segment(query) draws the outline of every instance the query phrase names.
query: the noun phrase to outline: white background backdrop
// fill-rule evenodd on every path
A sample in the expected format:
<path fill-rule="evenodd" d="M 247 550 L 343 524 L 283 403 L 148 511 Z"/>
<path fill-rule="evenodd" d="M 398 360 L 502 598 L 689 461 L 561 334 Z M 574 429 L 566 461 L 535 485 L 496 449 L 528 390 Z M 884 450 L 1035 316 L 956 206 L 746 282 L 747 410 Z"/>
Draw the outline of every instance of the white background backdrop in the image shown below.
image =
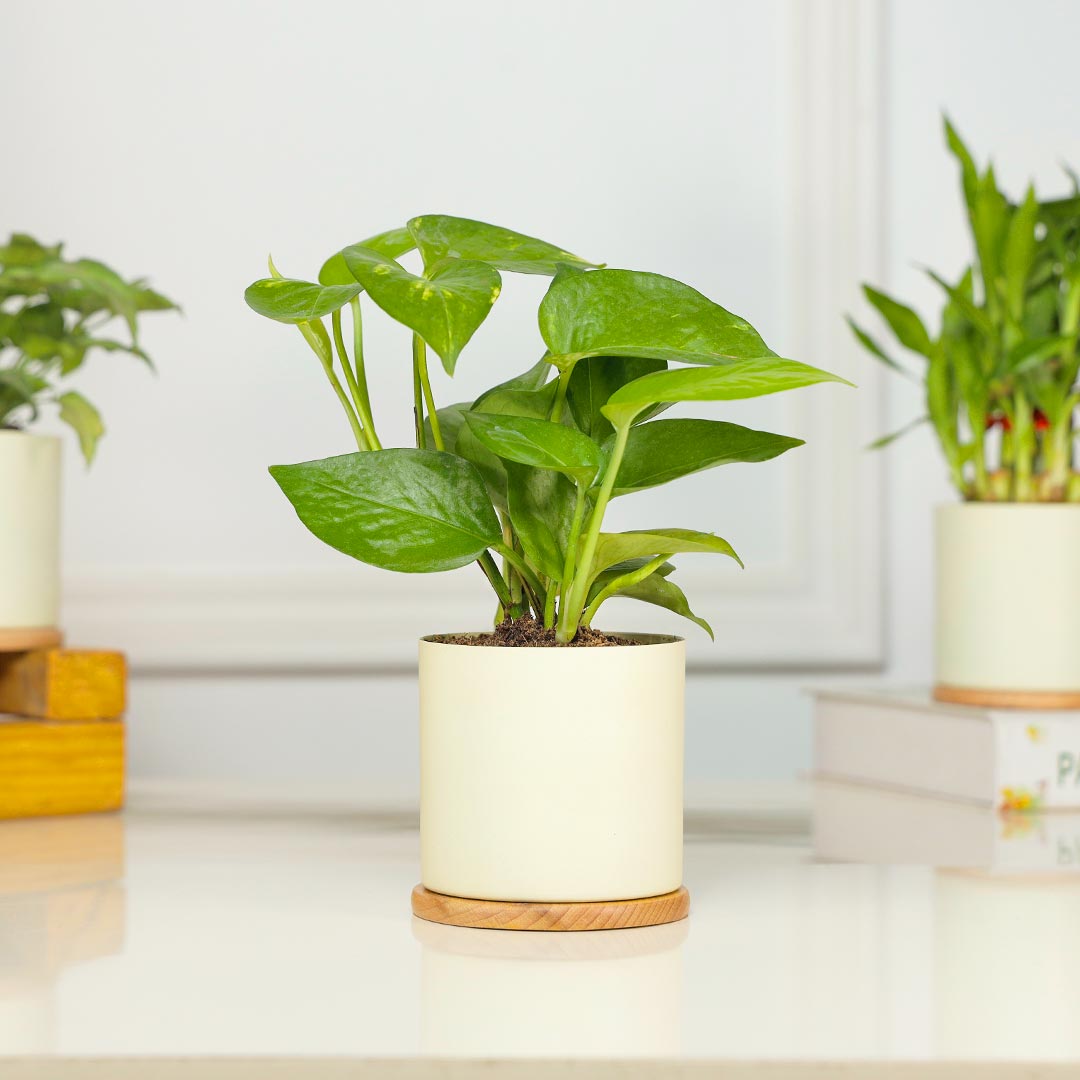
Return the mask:
<path fill-rule="evenodd" d="M 284 273 L 313 277 L 327 253 L 420 212 L 449 212 L 484 218 L 548 238 L 593 259 L 677 275 L 752 320 L 775 349 L 854 377 L 859 396 L 832 387 L 739 407 L 733 418 L 807 437 L 810 445 L 776 464 L 718 470 L 619 509 L 620 523 L 712 527 L 736 543 L 750 569 L 687 563 L 690 596 L 719 629 L 717 646 L 695 641 L 688 697 L 688 773 L 692 778 L 789 776 L 809 765 L 809 709 L 800 686 L 841 679 L 929 680 L 930 506 L 950 496 L 931 436 L 920 432 L 878 460 L 860 451 L 882 424 L 898 425 L 920 411 L 917 392 L 890 380 L 882 410 L 876 373 L 848 342 L 840 320 L 862 275 L 927 305 L 936 303 L 914 262 L 952 272 L 967 253 L 954 169 L 942 146 L 939 111 L 946 107 L 982 159 L 990 149 L 1014 191 L 1030 171 L 1054 190 L 1058 158 L 1080 159 L 1071 72 L 1080 8 L 1066 1 L 823 0 L 493 3 L 223 2 L 180 6 L 130 0 L 44 1 L 3 11 L 7 77 L 23 102 L 6 120 L 0 227 L 34 232 L 152 281 L 183 304 L 185 317 L 148 317 L 144 337 L 162 372 L 157 380 L 118 357 L 102 357 L 82 382 L 111 429 L 89 475 L 68 445 L 66 507 L 67 625 L 80 643 L 125 646 L 132 655 L 131 765 L 134 775 L 411 784 L 415 774 L 415 699 L 409 668 L 416 634 L 479 624 L 490 606 L 478 574 L 401 580 L 349 563 L 304 532 L 264 471 L 267 464 L 347 451 L 349 435 L 332 395 L 296 333 L 250 314 L 241 297 L 271 251 Z M 458 400 L 529 365 L 541 351 L 533 316 L 543 281 L 515 278 L 438 400 Z M 372 315 L 368 354 L 383 440 L 408 438 L 408 344 Z M 657 616 L 625 609 L 623 625 L 659 626 Z"/>

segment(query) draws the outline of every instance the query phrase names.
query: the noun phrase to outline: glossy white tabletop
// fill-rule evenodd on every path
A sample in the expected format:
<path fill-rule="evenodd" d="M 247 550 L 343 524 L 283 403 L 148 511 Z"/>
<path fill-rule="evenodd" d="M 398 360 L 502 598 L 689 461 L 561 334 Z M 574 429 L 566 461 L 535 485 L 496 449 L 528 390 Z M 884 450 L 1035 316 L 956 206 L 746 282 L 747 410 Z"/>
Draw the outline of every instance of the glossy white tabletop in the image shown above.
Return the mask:
<path fill-rule="evenodd" d="M 60 1057 L 516 1058 L 703 1059 L 751 1062 L 1080 1061 L 1080 878 L 1049 864 L 1018 873 L 938 870 L 925 866 L 822 862 L 812 852 L 807 789 L 730 789 L 710 795 L 711 809 L 689 812 L 685 874 L 694 907 L 689 921 L 665 927 L 586 934 L 526 934 L 446 928 L 412 919 L 408 895 L 417 878 L 418 840 L 409 810 L 363 809 L 326 799 L 278 803 L 205 792 L 136 791 L 127 814 L 0 824 L 0 1057 Z"/>

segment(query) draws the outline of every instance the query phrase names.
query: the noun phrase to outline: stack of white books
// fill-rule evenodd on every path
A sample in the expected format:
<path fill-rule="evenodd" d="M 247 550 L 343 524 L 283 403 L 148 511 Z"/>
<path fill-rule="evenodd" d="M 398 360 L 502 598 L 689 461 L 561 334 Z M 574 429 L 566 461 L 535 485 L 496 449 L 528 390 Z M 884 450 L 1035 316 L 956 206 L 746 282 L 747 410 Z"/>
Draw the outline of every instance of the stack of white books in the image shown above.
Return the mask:
<path fill-rule="evenodd" d="M 815 693 L 814 847 L 820 858 L 922 864 L 1006 872 L 1077 872 L 1080 868 L 1080 711 L 997 710 L 935 702 L 928 692 L 901 690 L 829 690 Z"/>

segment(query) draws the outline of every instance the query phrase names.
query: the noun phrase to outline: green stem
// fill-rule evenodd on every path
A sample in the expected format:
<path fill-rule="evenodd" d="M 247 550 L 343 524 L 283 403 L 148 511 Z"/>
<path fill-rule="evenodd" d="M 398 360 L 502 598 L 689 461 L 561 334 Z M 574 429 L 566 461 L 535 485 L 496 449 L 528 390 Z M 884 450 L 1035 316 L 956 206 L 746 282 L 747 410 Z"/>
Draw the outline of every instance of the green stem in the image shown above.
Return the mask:
<path fill-rule="evenodd" d="M 1032 409 L 1030 403 L 1022 392 L 1017 392 L 1014 398 L 1013 422 L 1014 450 L 1015 456 L 1013 497 L 1015 501 L 1022 502 L 1032 501 L 1033 496 L 1032 479 L 1035 448 L 1035 434 Z"/>
<path fill-rule="evenodd" d="M 586 502 L 586 487 L 579 483 L 576 487 L 576 501 L 569 531 L 561 585 L 562 603 L 560 607 L 560 617 L 563 609 L 567 604 L 575 569 L 577 548 L 579 543 Z M 555 591 L 553 588 L 549 600 L 553 600 Z M 545 626 L 548 624 L 545 615 Z"/>
<path fill-rule="evenodd" d="M 579 619 L 585 605 L 589 579 L 605 511 L 613 489 L 627 443 L 632 417 L 626 417 L 616 428 L 615 439 L 600 488 L 589 520 L 580 561 L 570 587 L 569 594 L 560 611 L 557 639 L 562 643 L 570 642 L 576 633 Z"/>
<path fill-rule="evenodd" d="M 369 427 L 370 421 L 362 402 L 359 388 L 343 338 L 342 327 L 341 310 L 337 309 L 331 314 L 333 338 L 353 403 L 359 416 L 363 428 L 366 448 L 372 450 L 380 448 L 372 440 Z"/>
<path fill-rule="evenodd" d="M 368 444 L 358 418 L 342 386 L 333 369 L 333 350 L 324 326 L 320 320 L 312 322 L 299 323 L 298 327 L 302 335 L 316 354 L 347 416 L 359 451 L 368 450 Z"/>
<path fill-rule="evenodd" d="M 426 342 L 417 334 L 413 335 L 413 353 L 415 378 L 419 384 L 423 399 L 426 405 L 434 443 L 437 450 L 444 451 L 445 447 L 428 374 Z M 419 424 L 423 427 L 423 405 L 417 401 L 419 412 Z M 414 397 L 416 392 L 414 383 Z"/>
<path fill-rule="evenodd" d="M 490 552 L 486 550 L 479 558 L 477 562 L 495 591 L 503 611 L 509 611 L 512 605 L 509 590 Z"/>
<path fill-rule="evenodd" d="M 990 485 L 986 460 L 986 413 L 972 406 L 969 410 L 969 420 L 971 428 L 973 441 L 973 460 L 975 472 L 974 486 L 975 498 L 981 501 L 988 499 L 990 494 Z"/>
<path fill-rule="evenodd" d="M 555 398 L 548 418 L 555 423 L 560 423 L 565 403 L 570 379 L 573 373 L 573 364 L 564 369 L 560 370 Z"/>
<path fill-rule="evenodd" d="M 503 573 L 508 583 L 512 603 L 520 615 L 522 587 L 521 579 L 513 568 L 504 560 Z M 508 518 L 500 515 L 502 527 L 503 541 L 508 547 L 514 548 L 514 536 L 512 526 Z"/>
<path fill-rule="evenodd" d="M 353 317 L 354 359 L 356 382 L 360 396 L 361 416 L 368 439 L 375 450 L 382 450 L 382 445 L 375 430 L 367 382 L 363 348 L 361 308 L 359 298 L 353 298 L 350 302 Z"/>
<path fill-rule="evenodd" d="M 627 587 L 638 583 L 648 577 L 662 566 L 669 556 L 663 555 L 657 557 L 635 570 L 619 576 L 614 579 L 598 593 L 586 609 L 581 619 L 582 625 L 589 626 L 601 604 L 621 590 Z"/>
<path fill-rule="evenodd" d="M 424 406 L 423 387 L 420 374 L 420 367 L 418 353 L 418 337 L 414 335 L 413 342 L 413 390 L 415 435 L 417 448 L 426 449 L 426 433 L 424 421 Z"/>
<path fill-rule="evenodd" d="M 535 574 L 523 557 L 512 548 L 502 542 L 495 545 L 495 549 L 517 572 L 526 588 L 532 593 L 534 599 L 537 603 L 536 610 L 542 611 L 546 606 L 546 591 Z"/>

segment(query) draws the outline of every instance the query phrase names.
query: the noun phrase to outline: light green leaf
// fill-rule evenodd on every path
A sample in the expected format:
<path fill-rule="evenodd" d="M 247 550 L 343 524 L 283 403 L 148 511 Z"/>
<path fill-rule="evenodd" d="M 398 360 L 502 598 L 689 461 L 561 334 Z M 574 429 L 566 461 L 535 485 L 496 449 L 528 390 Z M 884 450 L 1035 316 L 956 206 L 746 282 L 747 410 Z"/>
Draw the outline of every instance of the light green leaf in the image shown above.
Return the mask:
<path fill-rule="evenodd" d="M 912 381 L 919 381 L 915 375 L 886 353 L 876 341 L 867 333 L 849 316 L 845 316 L 846 321 L 856 338 L 864 347 L 868 351 L 888 367 Z"/>
<path fill-rule="evenodd" d="M 473 411 L 498 411 L 485 409 L 485 401 L 494 396 L 509 391 L 536 392 L 547 384 L 554 370 L 545 356 L 525 372 L 498 384 L 482 394 L 472 403 Z M 536 415 L 548 415 L 544 412 Z"/>
<path fill-rule="evenodd" d="M 367 248 L 392 259 L 397 259 L 415 248 L 415 241 L 407 228 L 402 227 L 379 234 L 350 246 Z M 352 285 L 356 280 L 349 269 L 344 257 L 343 249 L 326 260 L 319 272 L 318 281 L 324 285 Z"/>
<path fill-rule="evenodd" d="M 1077 340 L 1076 335 L 1036 338 L 1025 338 L 1009 351 L 1006 361 L 1008 370 L 1014 374 L 1022 374 L 1039 368 L 1049 360 L 1060 357 L 1066 350 L 1074 346 Z"/>
<path fill-rule="evenodd" d="M 600 448 L 588 437 L 566 426 L 541 419 L 470 412 L 464 417 L 473 434 L 491 451 L 505 460 L 537 468 L 554 470 L 585 486 L 592 482 L 600 466 Z"/>
<path fill-rule="evenodd" d="M 545 241 L 504 228 L 465 218 L 432 214 L 414 218 L 407 224 L 427 268 L 431 268 L 448 259 L 478 260 L 498 269 L 524 274 L 554 275 L 561 264 L 573 267 L 592 267 L 596 265 Z"/>
<path fill-rule="evenodd" d="M 343 250 L 342 254 L 351 273 L 367 291 L 374 302 L 393 318 L 421 336 L 439 356 L 448 374 L 452 374 L 461 351 L 487 316 L 501 289 L 501 279 L 497 270 L 480 261 L 454 261 L 437 270 L 430 279 L 413 275 L 394 260 L 368 248 L 354 246 Z"/>
<path fill-rule="evenodd" d="M 716 553 L 726 555 L 742 565 L 742 561 L 728 542 L 722 538 L 710 533 L 684 529 L 655 529 L 614 533 L 601 533 L 596 548 L 593 565 L 590 572 L 592 578 L 619 563 L 635 558 L 684 553 Z"/>
<path fill-rule="evenodd" d="M 1029 186 L 1024 200 L 1013 213 L 1007 227 L 1003 256 L 1006 308 L 1014 322 L 1019 323 L 1023 317 L 1028 281 L 1034 263 L 1036 250 L 1036 229 L 1039 209 L 1033 186 Z"/>
<path fill-rule="evenodd" d="M 962 186 L 965 200 L 970 210 L 974 205 L 978 180 L 977 170 L 973 158 L 968 149 L 947 116 L 943 118 L 947 145 L 961 166 Z"/>
<path fill-rule="evenodd" d="M 925 357 L 930 357 L 932 344 L 928 333 L 919 316 L 909 307 L 898 302 L 868 285 L 863 285 L 863 292 L 869 302 L 878 310 L 890 327 L 901 345 Z"/>
<path fill-rule="evenodd" d="M 575 500 L 575 489 L 570 480 L 560 473 L 508 462 L 506 466 L 508 512 L 517 537 L 529 562 L 547 577 L 557 581 L 562 579 L 567 545 Z"/>
<path fill-rule="evenodd" d="M 297 324 L 316 320 L 339 309 L 360 293 L 362 287 L 357 284 L 327 286 L 295 279 L 271 277 L 254 282 L 245 292 L 245 300 L 249 307 L 257 313 L 273 320 L 289 324 Z"/>
<path fill-rule="evenodd" d="M 715 640 L 713 629 L 707 621 L 693 612 L 685 595 L 679 586 L 658 573 L 654 573 L 640 582 L 620 590 L 616 595 L 662 607 L 695 623 L 707 632 L 711 639 Z"/>
<path fill-rule="evenodd" d="M 750 398 L 830 381 L 852 385 L 838 376 L 791 360 L 775 357 L 737 362 L 718 367 L 680 369 L 649 374 L 620 388 L 602 409 L 603 414 L 617 426 L 628 422 L 645 408 L 660 402 L 701 401 L 720 401 Z"/>
<path fill-rule="evenodd" d="M 699 419 L 672 419 L 654 421 L 631 429 L 612 493 L 617 496 L 664 484 L 683 476 L 721 465 L 740 462 L 763 462 L 803 444 L 803 440 L 751 429 L 732 423 Z M 605 462 L 609 457 L 615 437 L 611 435 L 602 448 Z"/>
<path fill-rule="evenodd" d="M 89 465 L 93 459 L 98 441 L 106 432 L 99 412 L 86 398 L 73 390 L 57 396 L 56 400 L 60 407 L 59 418 L 76 432 L 85 462 Z"/>
<path fill-rule="evenodd" d="M 567 388 L 567 404 L 575 423 L 582 432 L 594 439 L 602 439 L 613 431 L 612 425 L 603 415 L 601 410 L 613 393 L 622 386 L 643 376 L 666 368 L 667 362 L 659 359 L 607 356 L 586 358 L 575 364 Z M 644 413 L 638 420 L 647 418 Z"/>
<path fill-rule="evenodd" d="M 873 450 L 881 449 L 886 447 L 906 434 L 931 420 L 928 415 L 923 415 L 911 421 L 899 429 L 881 437 L 869 444 L 868 449 Z"/>
<path fill-rule="evenodd" d="M 552 283 L 539 308 L 540 330 L 554 362 L 565 367 L 585 357 L 607 355 L 651 358 L 710 365 L 732 360 L 774 355 L 749 323 L 716 304 L 691 287 L 662 275 L 624 270 L 599 270 L 589 273 L 565 276 Z"/>
<path fill-rule="evenodd" d="M 409 573 L 428 573 L 454 569 L 477 559 L 487 548 L 501 541 L 501 528 L 479 474 L 469 462 L 448 453 L 404 448 L 357 453 L 291 465 L 274 466 L 269 469 L 304 524 L 321 540 L 347 555 L 380 568 Z"/>

